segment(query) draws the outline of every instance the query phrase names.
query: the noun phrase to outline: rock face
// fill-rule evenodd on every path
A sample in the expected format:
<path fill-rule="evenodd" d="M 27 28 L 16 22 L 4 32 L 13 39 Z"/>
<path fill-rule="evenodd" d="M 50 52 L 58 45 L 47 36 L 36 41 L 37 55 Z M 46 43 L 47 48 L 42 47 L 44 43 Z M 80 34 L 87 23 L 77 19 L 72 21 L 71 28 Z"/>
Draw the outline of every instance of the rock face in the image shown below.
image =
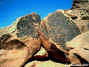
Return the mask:
<path fill-rule="evenodd" d="M 89 31 L 84 33 L 80 35 L 79 35 L 70 41 L 66 43 L 70 45 L 66 45 L 71 47 L 74 48 L 80 48 L 78 47 L 84 48 L 88 48 L 89 50 Z M 74 46 L 73 44 L 74 42 Z"/>
<path fill-rule="evenodd" d="M 74 2 L 72 8 L 73 9 L 84 8 L 88 8 L 87 4 L 88 6 L 89 4 L 89 0 L 73 0 Z"/>
<path fill-rule="evenodd" d="M 24 63 L 26 60 L 28 56 L 28 51 L 29 53 L 28 48 L 24 47 L 25 48 L 20 49 L 6 50 L 0 50 L 0 67 L 8 67 L 6 66 L 11 67 L 21 67 Z"/>
<path fill-rule="evenodd" d="M 40 22 L 41 21 L 40 16 L 35 13 L 30 14 L 32 15 L 28 15 L 23 17 L 18 21 L 17 28 L 17 35 L 18 37 L 29 36 L 29 35 L 34 38 L 34 37 L 37 38 L 38 36 L 36 28 L 37 27 L 39 26 Z"/>
<path fill-rule="evenodd" d="M 2 29 L 0 29 L 0 67 L 37 67 L 43 67 L 41 66 L 48 67 L 65 67 L 66 62 L 67 63 L 76 64 L 84 64 L 89 63 L 89 5 L 89 0 L 74 0 L 74 2 L 72 8 L 69 10 L 58 10 L 55 12 L 50 14 L 42 20 L 38 14 L 34 13 L 27 15 L 24 16 L 19 18 L 11 25 Z M 34 61 L 36 60 L 43 59 L 45 58 L 49 58 L 45 61 Z M 34 58 L 35 60 L 34 59 L 31 63 L 31 59 Z M 55 58 L 56 62 L 53 62 Z M 56 63 L 57 62 L 59 63 Z"/>
<path fill-rule="evenodd" d="M 87 32 L 86 32 L 82 34 L 79 35 L 69 42 L 66 43 L 66 45 L 68 48 L 72 48 L 72 50 L 70 50 L 70 56 L 72 53 L 72 59 L 74 55 L 75 57 L 76 55 L 75 54 L 79 55 L 80 57 L 81 55 L 81 59 L 82 58 L 88 62 L 89 64 L 89 31 Z M 76 62 L 75 60 L 74 62 Z"/>
<path fill-rule="evenodd" d="M 89 0 L 74 0 L 74 2 L 72 8 L 72 16 L 71 17 L 72 19 L 79 28 L 82 34 L 83 31 L 84 32 L 88 31 L 89 29 L 89 5 L 88 7 L 89 3 Z M 78 18 L 74 18 L 74 16 L 76 17 Z"/>
<path fill-rule="evenodd" d="M 24 66 L 25 62 L 29 60 L 40 48 L 41 43 L 39 39 L 40 38 L 38 38 L 34 36 L 38 36 L 36 31 L 38 30 L 36 30 L 39 26 L 39 24 L 36 24 L 40 22 L 40 18 L 39 15 L 38 15 L 34 13 L 33 14 L 22 17 L 16 22 L 16 24 L 17 22 L 16 27 L 12 26 L 8 27 L 6 31 L 9 29 L 10 29 L 10 31 L 5 33 L 1 35 L 0 40 L 0 52 L 1 52 L 0 56 L 1 54 L 0 59 L 0 67 L 6 67 L 8 64 L 8 67 L 20 67 Z M 25 34 L 21 32 L 26 32 L 26 34 Z M 21 22 L 24 20 L 26 22 Z M 27 26 L 26 24 L 27 22 Z M 19 36 L 20 35 L 22 36 Z"/>
<path fill-rule="evenodd" d="M 69 20 L 63 13 L 59 12 L 54 12 L 56 13 L 53 13 L 50 15 L 45 18 L 47 19 L 44 19 L 41 23 L 41 30 L 48 40 L 52 41 L 53 43 L 60 44 L 64 46 L 65 42 L 72 40 L 73 38 L 79 34 L 80 34 L 80 32 L 76 25 L 72 22 L 70 21 Z"/>
<path fill-rule="evenodd" d="M 8 64 L 8 67 L 19 67 L 23 66 L 25 62 L 31 58 L 35 52 L 37 52 L 40 48 L 40 41 L 38 40 L 34 40 L 30 38 L 26 40 L 22 41 L 21 41 L 17 39 L 9 40 L 10 39 L 7 40 L 6 36 L 8 35 L 5 35 L 2 37 L 0 39 L 3 39 L 0 43 L 0 67 L 6 67 Z M 4 40 L 3 38 L 4 36 L 5 37 Z M 21 62 L 20 63 L 20 64 L 17 63 Z M 5 59 L 5 63 L 4 61 Z M 2 42 L 3 41 L 5 42 Z"/>

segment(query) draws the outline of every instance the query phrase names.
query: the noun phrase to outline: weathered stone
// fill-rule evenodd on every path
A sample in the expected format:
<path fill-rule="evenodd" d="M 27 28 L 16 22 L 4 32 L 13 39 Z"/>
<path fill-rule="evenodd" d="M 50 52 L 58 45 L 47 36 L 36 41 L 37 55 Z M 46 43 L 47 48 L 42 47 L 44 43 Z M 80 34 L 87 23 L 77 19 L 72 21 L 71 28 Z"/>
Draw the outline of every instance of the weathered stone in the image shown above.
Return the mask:
<path fill-rule="evenodd" d="M 29 36 L 33 38 L 38 38 L 38 35 L 36 27 L 37 28 L 38 28 L 41 20 L 39 15 L 35 14 L 37 13 L 33 13 L 29 15 L 27 15 L 23 17 L 18 21 L 17 28 L 17 35 L 18 37 Z"/>
<path fill-rule="evenodd" d="M 8 41 L 8 40 L 3 43 L 4 44 L 0 44 L 1 45 L 3 45 L 2 46 L 0 50 L 0 64 L 1 62 L 0 67 L 6 67 L 8 64 L 8 67 L 20 67 L 26 64 L 24 63 L 29 60 L 40 48 L 40 41 L 31 39 L 29 37 L 29 39 L 24 41 L 20 41 L 16 39 Z M 5 63 L 4 61 L 5 59 Z M 2 52 L 3 51 L 5 52 Z"/>
<path fill-rule="evenodd" d="M 78 47 L 84 48 L 88 48 L 89 50 L 89 31 L 84 33 L 83 33 L 79 35 L 70 41 L 66 43 L 67 45 L 65 46 L 69 47 L 74 48 L 80 48 Z"/>
<path fill-rule="evenodd" d="M 20 17 L 15 20 L 17 21 L 12 22 L 14 23 L 6 27 L 2 28 L 0 28 L 0 37 L 5 34 L 15 34 L 17 29 L 16 29 L 18 21 L 19 21 L 21 17 Z"/>
<path fill-rule="evenodd" d="M 2 56 L 0 59 L 2 59 L 1 62 L 0 67 L 6 67 L 8 64 L 8 67 L 20 67 L 25 65 L 25 62 L 27 62 L 40 48 L 41 43 L 39 37 L 38 39 L 38 34 L 37 29 L 39 28 L 40 20 L 40 16 L 35 13 L 33 13 L 31 14 L 20 18 L 18 19 L 20 20 L 16 21 L 16 25 L 14 27 L 13 25 L 8 27 L 7 29 L 11 32 L 8 33 L 8 32 L 4 34 L 1 35 L 0 40 L 0 50 L 2 50 L 6 51 L 7 54 L 5 54 L 7 56 L 8 54 L 8 57 L 4 59 L 2 57 L 4 57 L 4 55 L 3 53 L 1 54 Z M 12 57 L 10 60 L 9 55 L 11 55 Z M 5 60 L 7 62 L 3 63 L 1 63 Z M 16 59 L 14 56 L 17 56 Z M 24 31 L 25 33 L 25 34 L 23 33 Z M 24 50 L 25 47 L 25 52 Z M 7 52 L 9 51 L 10 53 Z M 19 53 L 22 52 L 24 53 Z M 13 51 L 14 49 L 14 53 Z"/>
<path fill-rule="evenodd" d="M 69 51 L 69 57 L 72 64 L 89 64 L 89 49 L 88 51 L 86 47 L 86 49 L 82 48 L 75 48 Z"/>
<path fill-rule="evenodd" d="M 70 50 L 71 53 L 70 54 L 74 53 L 72 54 L 76 53 L 77 54 L 87 61 L 88 61 L 89 64 L 89 31 L 84 33 L 83 33 L 79 35 L 72 40 L 66 43 L 67 48 L 72 48 L 74 50 Z M 75 62 L 76 62 L 76 61 L 75 60 Z"/>
<path fill-rule="evenodd" d="M 44 35 L 48 40 L 54 42 L 52 43 L 61 44 L 64 46 L 65 42 L 72 40 L 73 38 L 79 34 L 80 34 L 79 30 L 76 25 L 72 22 L 68 21 L 70 20 L 62 13 L 60 12 L 57 12 L 53 13 L 45 19 L 42 21 L 41 26 L 41 30 Z"/>
<path fill-rule="evenodd" d="M 45 64 L 48 63 L 48 65 L 46 65 L 46 67 L 47 67 L 51 66 L 56 67 L 54 66 L 59 67 L 60 62 L 65 62 L 71 61 L 72 64 L 81 64 L 81 59 L 77 56 L 79 56 L 84 59 L 83 61 L 83 63 L 85 59 L 85 61 L 89 62 L 88 57 L 89 53 L 88 36 L 89 32 L 86 31 L 89 31 L 89 9 L 88 4 L 89 6 L 89 1 L 87 0 L 74 0 L 73 6 L 71 10 L 57 10 L 55 13 L 49 14 L 42 22 L 39 15 L 35 13 L 21 17 L 13 24 L 12 25 L 2 29 L 0 29 L 0 64 L 1 62 L 0 67 L 6 67 L 7 64 L 8 66 L 9 67 L 19 67 L 27 65 L 25 66 L 28 67 L 36 67 L 45 66 Z M 54 62 L 50 63 L 48 62 L 50 61 L 41 62 L 43 61 L 38 61 L 28 62 L 30 63 L 26 65 L 27 60 L 29 60 L 32 56 L 34 57 L 38 57 L 39 55 L 41 59 L 44 56 L 48 57 L 48 55 L 49 53 L 49 56 L 52 56 L 52 58 L 57 59 L 60 61 L 58 64 Z M 41 26 L 40 24 L 41 33 L 44 35 L 40 35 L 38 34 L 38 30 L 39 26 L 41 20 Z M 64 46 L 67 46 L 66 49 L 68 48 L 69 51 L 66 51 L 62 48 L 60 48 L 61 44 L 64 48 Z M 47 51 L 46 51 L 42 49 L 41 50 L 40 52 L 39 50 L 42 43 L 43 46 Z M 7 34 L 9 34 L 12 36 L 10 37 L 8 36 L 6 37 L 2 36 Z M 34 54 L 38 51 L 39 51 L 35 56 Z M 80 32 L 85 34 L 83 34 L 79 35 L 80 33 Z M 40 39 L 39 40 L 39 35 L 40 37 Z M 65 65 L 63 64 L 64 65 L 60 67 L 62 67 Z M 83 33 L 86 32 L 88 33 Z M 77 36 L 78 34 L 79 36 Z M 66 43 L 67 41 L 67 45 Z M 48 52 L 48 54 L 46 53 Z M 67 55 L 68 54 L 70 55 Z"/>
<path fill-rule="evenodd" d="M 87 32 L 89 29 L 89 5 L 88 7 L 89 3 L 89 0 L 74 0 L 72 7 L 72 12 L 70 16 L 72 19 L 73 22 L 77 25 L 80 30 L 81 33 Z M 77 18 L 75 19 L 72 18 L 73 16 L 77 16 Z"/>
<path fill-rule="evenodd" d="M 56 44 L 55 46 L 55 43 L 50 42 L 40 30 L 39 31 L 39 36 L 43 46 L 46 50 L 47 51 L 49 56 L 54 59 L 56 59 L 54 60 L 62 63 L 69 63 L 69 59 L 67 57 L 66 59 L 66 54 L 68 54 L 68 52 L 61 47 L 60 46 L 61 44 L 57 46 Z"/>
<path fill-rule="evenodd" d="M 87 4 L 88 6 L 89 4 L 89 0 L 74 0 L 72 8 L 73 9 L 86 8 L 88 8 Z"/>
<path fill-rule="evenodd" d="M 34 58 L 35 58 L 39 59 L 48 57 L 48 54 L 46 50 L 42 47 L 41 48 L 34 56 Z"/>
<path fill-rule="evenodd" d="M 24 67 L 65 67 L 65 64 L 57 63 L 50 60 L 46 61 L 36 61 L 30 62 Z"/>
<path fill-rule="evenodd" d="M 21 67 L 24 63 L 29 55 L 28 54 L 28 48 L 25 47 L 21 49 L 17 49 L 7 50 L 0 50 L 0 67 Z"/>
<path fill-rule="evenodd" d="M 80 14 L 81 10 L 73 9 L 72 12 L 69 13 L 70 10 L 65 12 L 64 14 L 68 17 L 72 19 L 69 19 L 76 24 L 79 29 L 81 33 L 87 32 L 89 29 L 89 19 L 88 21 L 89 17 L 88 19 L 88 14 L 87 14 L 82 11 L 83 13 L 84 14 Z M 67 12 L 68 12 L 68 13 L 67 14 Z"/>

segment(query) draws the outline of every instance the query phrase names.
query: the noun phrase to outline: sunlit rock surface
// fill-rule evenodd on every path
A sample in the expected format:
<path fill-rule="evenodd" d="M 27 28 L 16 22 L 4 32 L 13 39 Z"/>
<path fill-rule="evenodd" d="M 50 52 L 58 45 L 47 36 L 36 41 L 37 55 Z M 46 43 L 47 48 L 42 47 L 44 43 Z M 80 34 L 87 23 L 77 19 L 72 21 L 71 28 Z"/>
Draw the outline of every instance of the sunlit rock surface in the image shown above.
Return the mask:
<path fill-rule="evenodd" d="M 40 61 L 35 61 L 37 60 L 30 61 L 31 57 L 38 59 L 48 57 L 48 54 L 46 50 L 41 46 L 41 42 L 39 38 L 38 29 L 40 28 L 42 32 L 43 32 L 45 36 L 51 43 L 58 44 L 65 44 L 65 48 L 69 49 L 69 54 L 68 58 L 70 58 L 71 63 L 74 64 L 81 64 L 80 59 L 79 57 L 83 58 L 83 61 L 85 61 L 81 63 L 84 63 L 86 60 L 86 63 L 89 62 L 89 43 L 89 24 L 89 0 L 74 0 L 74 2 L 72 8 L 69 10 L 60 10 L 60 9 L 53 13 L 48 14 L 48 16 L 41 20 L 40 16 L 38 14 L 34 13 L 26 15 L 22 17 L 17 18 L 12 25 L 11 23 L 11 25 L 4 28 L 0 29 L 0 67 L 23 67 L 21 66 L 28 67 L 65 67 L 66 64 L 63 64 L 59 62 L 53 62 L 52 60 Z M 8 34 L 12 37 L 6 36 L 5 37 L 2 35 L 8 35 Z M 19 41 L 21 42 L 16 42 L 13 40 Z M 64 45 L 63 46 L 64 48 Z"/>
<path fill-rule="evenodd" d="M 46 17 L 42 22 L 41 20 L 41 28 L 40 28 L 42 32 L 49 41 L 52 41 L 52 43 L 56 43 L 57 45 L 60 44 L 63 46 L 66 44 L 64 43 L 73 39 L 73 38 L 79 34 L 80 34 L 80 32 L 78 28 L 75 23 L 70 21 L 70 19 L 63 14 L 62 11 L 57 11 L 54 13 L 52 13 Z"/>
<path fill-rule="evenodd" d="M 82 34 L 82 32 L 85 32 L 89 30 L 89 5 L 88 7 L 89 3 L 89 0 L 74 0 L 74 2 L 72 8 L 72 15 L 73 15 L 78 18 L 73 18 L 72 16 L 73 21 L 76 23 L 79 28 Z"/>
<path fill-rule="evenodd" d="M 70 56 L 72 53 L 72 56 L 74 55 L 77 56 L 75 54 L 79 55 L 80 57 L 84 59 L 89 63 L 89 31 L 87 32 L 86 32 L 82 34 L 79 35 L 69 42 L 66 43 L 66 45 L 68 48 L 72 48 L 72 50 L 70 50 Z M 76 62 L 76 61 L 75 60 L 75 62 Z M 73 57 L 72 57 L 72 58 L 73 58 Z"/>
<path fill-rule="evenodd" d="M 65 65 L 63 64 L 54 62 L 50 60 L 46 61 L 34 61 L 29 63 L 24 67 L 65 67 Z"/>
<path fill-rule="evenodd" d="M 8 64 L 8 67 L 20 67 L 24 66 L 25 62 L 29 60 L 40 48 L 41 42 L 40 44 L 40 40 L 36 37 L 33 37 L 33 35 L 34 35 L 38 32 L 31 31 L 31 32 L 28 30 L 36 30 L 38 27 L 39 26 L 40 25 L 34 24 L 40 22 L 40 18 L 39 15 L 35 14 L 37 13 L 33 13 L 29 15 L 27 15 L 16 20 L 16 22 L 10 26 L 9 26 L 5 28 L 1 29 L 0 34 L 1 32 L 0 41 L 0 49 L 1 51 L 0 50 L 1 53 L 0 56 L 1 54 L 0 59 L 0 67 L 7 67 Z M 28 34 L 21 33 L 22 31 L 24 32 L 28 32 L 26 31 L 30 32 Z M 25 19 L 26 22 L 24 23 L 25 22 L 21 22 L 21 18 L 23 20 Z M 19 35 L 21 35 L 21 36 L 21 37 L 17 35 L 21 34 Z M 28 23 L 27 26 L 25 23 Z M 5 53 L 2 52 L 3 50 Z M 26 28 L 24 27 L 29 27 L 27 28 Z M 37 26 L 33 26 L 36 25 L 37 25 Z M 22 34 L 24 35 L 23 37 Z M 28 28 L 30 27 L 32 28 Z M 35 27 L 36 27 L 37 27 L 36 29 Z M 29 34 L 29 36 L 27 35 Z M 4 61 L 5 59 L 5 63 Z M 26 30 L 23 30 L 24 29 Z"/>

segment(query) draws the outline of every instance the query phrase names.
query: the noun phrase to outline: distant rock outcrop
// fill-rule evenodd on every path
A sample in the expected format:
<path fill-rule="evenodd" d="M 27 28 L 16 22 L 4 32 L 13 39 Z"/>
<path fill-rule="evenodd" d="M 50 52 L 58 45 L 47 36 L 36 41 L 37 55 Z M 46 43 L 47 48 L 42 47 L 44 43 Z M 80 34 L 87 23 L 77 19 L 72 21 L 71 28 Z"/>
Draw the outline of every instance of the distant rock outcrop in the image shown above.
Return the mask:
<path fill-rule="evenodd" d="M 88 7 L 89 3 L 89 0 L 74 0 L 74 2 L 72 8 L 72 15 L 75 15 L 73 16 L 78 17 L 76 18 L 72 17 L 72 20 L 76 23 L 79 28 L 81 32 L 85 32 L 89 30 L 89 5 Z"/>
<path fill-rule="evenodd" d="M 72 0 L 74 1 L 72 7 L 72 9 L 76 9 L 83 8 L 88 8 L 89 2 L 89 0 Z"/>

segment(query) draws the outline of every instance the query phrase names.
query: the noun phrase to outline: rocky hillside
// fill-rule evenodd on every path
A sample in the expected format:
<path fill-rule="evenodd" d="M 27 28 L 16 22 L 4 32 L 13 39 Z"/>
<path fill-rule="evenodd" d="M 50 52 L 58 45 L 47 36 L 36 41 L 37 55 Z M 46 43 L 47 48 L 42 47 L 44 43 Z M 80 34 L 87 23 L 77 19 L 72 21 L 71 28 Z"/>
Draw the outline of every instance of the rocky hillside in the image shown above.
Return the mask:
<path fill-rule="evenodd" d="M 73 21 L 77 24 L 81 32 L 86 32 L 89 29 L 89 6 L 88 6 L 89 5 L 89 0 L 74 0 L 74 2 L 72 7 L 72 13 L 74 15 L 74 17 L 72 17 Z M 74 17 L 75 17 L 75 18 Z"/>
<path fill-rule="evenodd" d="M 86 64 L 86 66 L 89 66 L 89 5 L 89 0 L 74 0 L 73 3 L 72 8 L 69 10 L 57 10 L 53 13 L 49 14 L 43 19 L 42 19 L 39 17 L 41 16 L 36 13 L 29 14 L 22 17 L 17 18 L 15 22 L 9 26 L 2 29 L 0 29 L 0 67 L 37 67 L 65 67 L 66 65 L 69 67 L 71 67 L 71 65 L 75 64 L 79 65 L 83 67 L 83 66 L 81 65 Z"/>

